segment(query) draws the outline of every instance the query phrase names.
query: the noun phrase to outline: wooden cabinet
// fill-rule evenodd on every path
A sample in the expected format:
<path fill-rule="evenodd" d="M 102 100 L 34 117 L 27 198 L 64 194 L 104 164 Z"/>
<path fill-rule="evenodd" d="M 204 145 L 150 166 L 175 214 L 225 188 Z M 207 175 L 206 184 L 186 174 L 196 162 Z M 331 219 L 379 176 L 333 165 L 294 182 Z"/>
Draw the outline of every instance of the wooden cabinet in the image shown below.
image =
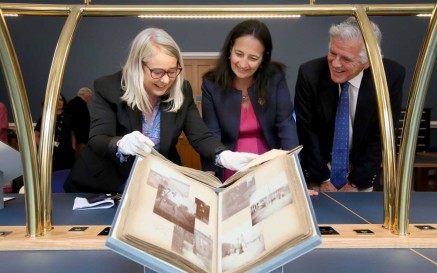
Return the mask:
<path fill-rule="evenodd" d="M 192 87 L 193 91 L 193 97 L 197 107 L 201 114 L 201 90 L 202 78 L 203 74 L 215 66 L 216 60 L 214 59 L 185 59 L 184 62 L 184 69 L 185 77 L 190 83 Z M 176 147 L 178 152 L 181 157 L 182 162 L 183 166 L 184 166 L 200 170 L 201 168 L 200 157 L 197 152 L 193 149 L 185 135 L 181 134 L 179 141 Z"/>

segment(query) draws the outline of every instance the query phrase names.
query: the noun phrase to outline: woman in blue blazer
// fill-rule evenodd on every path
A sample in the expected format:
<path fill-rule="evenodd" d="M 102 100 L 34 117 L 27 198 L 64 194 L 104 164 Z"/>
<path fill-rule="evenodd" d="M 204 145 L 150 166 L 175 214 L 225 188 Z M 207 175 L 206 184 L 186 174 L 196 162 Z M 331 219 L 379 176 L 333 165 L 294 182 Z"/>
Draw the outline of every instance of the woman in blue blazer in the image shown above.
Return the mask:
<path fill-rule="evenodd" d="M 271 149 L 292 149 L 298 145 L 298 141 L 295 122 L 292 115 L 293 107 L 285 76 L 285 66 L 279 63 L 271 62 L 272 42 L 270 32 L 265 24 L 257 20 L 246 20 L 235 26 L 228 35 L 225 41 L 216 67 L 204 75 L 202 86 L 202 117 L 211 132 L 231 151 L 248 152 L 260 154 Z M 218 171 L 216 167 L 203 159 L 202 164 L 205 171 Z M 233 173 L 225 171 L 223 180 Z"/>

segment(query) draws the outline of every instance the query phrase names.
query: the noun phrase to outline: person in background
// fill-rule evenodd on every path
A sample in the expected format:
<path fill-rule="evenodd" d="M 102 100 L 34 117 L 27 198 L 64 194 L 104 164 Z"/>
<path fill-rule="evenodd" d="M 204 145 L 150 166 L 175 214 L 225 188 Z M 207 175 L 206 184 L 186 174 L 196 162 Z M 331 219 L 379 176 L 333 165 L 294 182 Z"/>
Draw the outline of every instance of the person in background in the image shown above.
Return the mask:
<path fill-rule="evenodd" d="M 258 155 L 247 153 L 234 153 L 230 151 L 211 134 L 203 122 L 193 100 L 191 86 L 184 78 L 183 69 L 184 65 L 179 47 L 170 35 L 162 29 L 148 28 L 138 34 L 133 41 L 127 60 L 122 70 L 114 74 L 97 79 L 94 84 L 94 95 L 90 105 L 91 121 L 90 136 L 87 146 L 81 153 L 64 185 L 66 192 L 122 192 L 133 164 L 135 156 L 144 153 L 149 153 L 153 147 L 168 159 L 177 164 L 182 163 L 175 147 L 180 135 L 183 131 L 194 148 L 202 157 L 230 169 L 239 170 Z"/>
<path fill-rule="evenodd" d="M 65 111 L 66 101 L 65 97 L 60 93 L 57 104 L 55 125 L 54 134 L 52 166 L 52 171 L 71 169 L 73 165 L 75 158 L 75 138 L 72 127 L 72 120 L 70 115 Z M 42 115 L 38 120 L 36 125 L 34 129 L 35 133 L 35 138 L 37 146 L 39 146 L 41 134 Z"/>
<path fill-rule="evenodd" d="M 1 101 L 0 103 L 0 141 L 4 142 L 4 143 L 8 144 L 8 131 L 9 127 L 8 114 L 6 106 Z"/>
<path fill-rule="evenodd" d="M 76 143 L 76 158 L 77 158 L 81 149 L 85 146 L 88 141 L 89 132 L 90 124 L 90 115 L 87 103 L 91 100 L 92 96 L 92 92 L 90 88 L 86 87 L 83 87 L 79 89 L 76 97 L 75 97 L 68 102 L 66 109 L 70 115 L 72 119 L 72 123 L 73 129 L 75 135 Z"/>
<path fill-rule="evenodd" d="M 364 41 L 358 24 L 355 18 L 351 17 L 339 24 L 331 26 L 329 32 L 330 38 L 328 55 L 308 62 L 300 66 L 296 84 L 295 103 L 297 128 L 300 142 L 303 148 L 300 154 L 303 172 L 309 187 L 324 192 L 339 191 L 343 192 L 372 191 L 375 184 L 380 182 L 380 177 L 382 157 L 380 129 L 376 92 Z M 398 120 L 401 107 L 405 68 L 396 62 L 387 59 L 383 59 L 394 122 Z M 381 33 L 377 25 L 372 22 L 373 30 L 379 46 L 381 41 Z"/>
<path fill-rule="evenodd" d="M 8 144 L 8 131 L 9 127 L 8 114 L 6 106 L 1 101 L 0 104 L 0 139 L 3 143 Z M 12 192 L 12 182 L 7 182 L 3 184 L 3 189 L 5 193 L 8 193 Z"/>
<path fill-rule="evenodd" d="M 272 39 L 268 28 L 263 22 L 256 20 L 247 20 L 240 23 L 233 28 L 225 39 L 216 67 L 209 71 L 203 76 L 202 88 L 202 117 L 211 132 L 232 151 L 261 154 L 271 149 L 282 149 L 289 150 L 295 148 L 298 144 L 298 140 L 295 122 L 293 118 L 293 106 L 286 80 L 284 64 L 271 61 L 272 49 Z M 232 170 L 225 169 L 223 174 L 217 172 L 222 171 L 206 160 L 202 161 L 203 170 L 210 171 L 215 171 L 223 181 L 233 174 Z"/>

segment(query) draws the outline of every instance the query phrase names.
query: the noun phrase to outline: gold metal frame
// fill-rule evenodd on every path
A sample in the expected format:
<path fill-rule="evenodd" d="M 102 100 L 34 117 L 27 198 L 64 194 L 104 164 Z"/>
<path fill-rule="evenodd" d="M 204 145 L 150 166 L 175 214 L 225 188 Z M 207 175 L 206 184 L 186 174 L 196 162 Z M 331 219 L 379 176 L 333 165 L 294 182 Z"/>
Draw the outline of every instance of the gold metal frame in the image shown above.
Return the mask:
<path fill-rule="evenodd" d="M 35 137 L 27 97 L 19 64 L 2 11 L 0 10 L 1 19 L 0 30 L 0 58 L 12 107 L 14 118 L 17 128 L 18 144 L 20 148 L 23 167 L 23 175 L 25 179 L 27 192 L 25 196 L 26 220 L 26 234 L 34 237 L 41 234 L 41 218 L 39 214 L 41 211 L 39 174 L 37 164 Z"/>
<path fill-rule="evenodd" d="M 403 128 L 402 137 L 399 154 L 398 164 L 399 166 L 398 171 L 399 185 L 396 197 L 396 209 L 393 232 L 400 235 L 407 235 L 408 233 L 410 196 L 412 172 L 414 160 L 414 156 L 417 139 L 417 135 L 419 128 L 422 113 L 430 80 L 437 55 L 436 51 L 437 47 L 437 19 L 436 15 L 437 9 L 437 4 L 434 9 L 416 66 L 408 99 L 405 120 Z"/>
<path fill-rule="evenodd" d="M 55 108 L 71 43 L 76 27 L 83 16 L 99 17 L 148 15 L 152 16 L 193 17 L 207 15 L 211 17 L 230 16 L 268 16 L 277 17 L 288 15 L 323 16 L 355 16 L 362 30 L 370 61 L 376 89 L 383 148 L 384 204 L 384 227 L 401 236 L 408 235 L 409 209 L 409 193 L 411 186 L 413 164 L 418 128 L 430 78 L 436 57 L 436 28 L 437 22 L 434 4 L 353 5 L 315 5 L 313 0 L 309 5 L 248 5 L 244 6 L 198 5 L 90 5 L 88 0 L 85 5 L 20 4 L 16 3 L 0 3 L 0 56 L 16 125 L 21 154 L 26 192 L 26 234 L 31 237 L 42 235 L 51 229 L 51 160 L 53 149 L 51 145 L 54 135 Z M 432 14 L 427 34 L 418 59 L 409 96 L 398 163 L 396 163 L 393 124 L 385 73 L 381 56 L 368 17 L 370 15 L 416 15 L 419 14 Z M 61 34 L 54 55 L 48 81 L 43 112 L 41 148 L 37 159 L 35 140 L 26 92 L 17 58 L 4 17 L 5 14 L 48 16 L 68 16 Z"/>

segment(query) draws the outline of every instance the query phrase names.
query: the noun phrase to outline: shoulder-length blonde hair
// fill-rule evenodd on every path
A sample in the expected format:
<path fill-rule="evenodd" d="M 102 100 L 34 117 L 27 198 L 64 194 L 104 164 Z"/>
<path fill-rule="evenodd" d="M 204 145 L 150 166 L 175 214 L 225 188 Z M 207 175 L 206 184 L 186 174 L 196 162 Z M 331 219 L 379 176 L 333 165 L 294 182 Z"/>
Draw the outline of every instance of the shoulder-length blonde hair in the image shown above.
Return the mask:
<path fill-rule="evenodd" d="M 162 52 L 168 55 L 176 58 L 180 67 L 184 67 L 182 58 L 179 47 L 170 35 L 162 29 L 154 28 L 147 28 L 138 34 L 132 42 L 128 58 L 123 68 L 122 74 L 121 87 L 125 91 L 121 99 L 127 103 L 132 109 L 137 108 L 142 111 L 152 113 L 153 107 L 150 102 L 148 94 L 144 87 L 144 72 L 142 63 L 148 61 L 157 52 L 157 48 Z M 184 78 L 183 70 L 177 77 L 172 86 L 167 90 L 168 98 L 162 101 L 168 103 L 167 111 L 172 112 L 176 112 L 182 105 L 184 99 L 182 89 Z"/>

